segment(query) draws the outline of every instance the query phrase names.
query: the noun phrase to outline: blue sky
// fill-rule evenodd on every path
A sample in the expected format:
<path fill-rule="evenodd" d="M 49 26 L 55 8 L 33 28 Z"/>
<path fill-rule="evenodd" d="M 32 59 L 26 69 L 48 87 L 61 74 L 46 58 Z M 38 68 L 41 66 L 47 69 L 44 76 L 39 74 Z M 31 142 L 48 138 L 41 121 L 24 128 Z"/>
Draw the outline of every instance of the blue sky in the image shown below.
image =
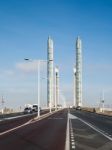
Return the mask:
<path fill-rule="evenodd" d="M 0 96 L 4 95 L 5 103 L 6 106 L 15 107 L 22 106 L 26 103 L 36 103 L 37 98 L 36 87 L 36 77 L 36 70 L 30 68 L 29 72 L 25 70 L 26 65 L 23 59 L 26 57 L 36 60 L 37 59 L 47 59 L 47 39 L 49 34 L 53 38 L 54 42 L 54 56 L 55 64 L 59 65 L 60 71 L 60 87 L 65 98 L 68 103 L 73 101 L 73 67 L 75 60 L 75 41 L 78 34 L 82 40 L 83 46 L 83 103 L 89 105 L 97 105 L 101 94 L 101 91 L 104 90 L 105 96 L 105 104 L 112 104 L 112 46 L 112 0 L 5 0 L 0 2 L 0 53 L 1 51 L 0 60 Z M 42 81 L 42 86 L 46 95 L 45 87 L 46 81 Z M 45 71 L 44 74 L 45 77 Z"/>

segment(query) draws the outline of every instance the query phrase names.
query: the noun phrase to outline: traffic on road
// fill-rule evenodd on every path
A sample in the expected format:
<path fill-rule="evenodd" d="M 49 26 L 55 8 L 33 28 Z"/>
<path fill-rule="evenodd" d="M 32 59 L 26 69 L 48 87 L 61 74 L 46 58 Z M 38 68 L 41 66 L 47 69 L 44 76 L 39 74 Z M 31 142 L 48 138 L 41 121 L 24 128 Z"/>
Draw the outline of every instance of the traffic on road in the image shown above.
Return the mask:
<path fill-rule="evenodd" d="M 9 122 L 5 122 L 0 124 L 0 149 L 3 150 L 36 150 L 112 150 L 112 117 L 105 116 L 99 115 L 95 113 L 92 113 L 77 109 L 73 109 L 72 108 L 68 109 L 61 109 L 57 111 L 55 111 L 51 113 L 45 112 L 44 117 L 36 118 L 36 114 L 29 114 L 25 116 L 22 118 L 10 120 Z"/>

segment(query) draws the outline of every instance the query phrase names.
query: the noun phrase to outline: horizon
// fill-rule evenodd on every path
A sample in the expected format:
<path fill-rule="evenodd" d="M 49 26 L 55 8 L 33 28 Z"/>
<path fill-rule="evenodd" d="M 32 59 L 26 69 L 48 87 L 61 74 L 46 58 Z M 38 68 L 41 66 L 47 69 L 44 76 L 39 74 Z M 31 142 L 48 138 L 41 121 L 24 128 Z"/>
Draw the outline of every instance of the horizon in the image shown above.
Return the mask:
<path fill-rule="evenodd" d="M 61 0 L 63 1 L 57 0 L 37 0 L 27 0 L 27 2 L 24 0 L 14 1 L 16 0 L 5 0 L 0 2 L 0 16 L 1 20 L 0 29 L 0 49 L 1 53 L 0 58 L 0 98 L 1 100 L 3 95 L 5 101 L 4 106 L 12 108 L 20 107 L 28 103 L 32 104 L 37 102 L 37 70 L 36 66 L 37 64 L 37 60 L 47 60 L 47 41 L 49 34 L 52 38 L 54 43 L 54 64 L 59 67 L 60 79 L 61 102 L 62 104 L 65 100 L 70 106 L 73 102 L 73 69 L 75 62 L 75 45 L 77 36 L 80 36 L 82 43 L 83 75 L 83 104 L 89 106 L 98 106 L 102 96 L 102 93 L 104 93 L 105 104 L 112 107 L 112 61 L 112 19 L 111 20 L 112 12 L 112 0 L 92 0 L 91 2 L 88 0 Z M 41 103 L 45 106 L 47 102 L 47 97 L 46 80 L 41 80 Z M 47 75 L 46 70 L 46 66 L 44 63 L 41 70 L 42 78 L 45 78 Z M 25 62 L 24 58 L 32 59 L 32 62 Z"/>

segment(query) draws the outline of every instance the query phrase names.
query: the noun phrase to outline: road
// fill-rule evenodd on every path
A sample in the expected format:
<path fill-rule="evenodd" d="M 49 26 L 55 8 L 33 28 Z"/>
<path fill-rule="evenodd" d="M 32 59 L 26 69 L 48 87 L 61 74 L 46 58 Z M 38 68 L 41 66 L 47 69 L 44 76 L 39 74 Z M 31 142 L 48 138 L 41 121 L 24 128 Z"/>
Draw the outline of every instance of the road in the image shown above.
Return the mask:
<path fill-rule="evenodd" d="M 26 125 L 18 129 L 2 135 L 0 137 L 0 149 L 3 150 L 64 150 L 65 144 L 66 132 L 67 114 L 67 110 L 62 110 L 46 118 L 39 121 L 33 121 Z"/>
<path fill-rule="evenodd" d="M 112 117 L 105 116 L 99 115 L 95 113 L 93 113 L 82 111 L 78 111 L 71 109 L 70 112 L 70 114 L 73 114 L 70 117 L 70 143 L 70 149 L 75 146 L 75 149 L 78 150 L 112 150 Z M 71 136 L 72 135 L 74 136 Z"/>
<path fill-rule="evenodd" d="M 0 126 L 0 149 L 3 150 L 75 150 L 112 150 L 112 117 L 104 116 L 93 113 L 82 111 L 77 111 L 73 109 L 64 109 L 52 114 L 41 120 L 35 120 L 31 118 L 35 116 L 33 116 L 25 117 L 24 119 L 20 118 L 19 121 L 15 120 L 14 123 L 10 122 L 5 126 L 1 125 Z M 18 125 L 23 125 L 21 126 L 18 129 Z M 5 129 L 6 126 L 9 127 Z M 10 129 L 15 129 L 13 130 L 8 130 Z"/>
<path fill-rule="evenodd" d="M 32 113 L 34 114 L 27 114 L 25 115 L 23 114 L 19 116 L 10 117 L 6 118 L 3 118 L 5 119 L 0 122 L 0 133 L 5 131 L 16 127 L 26 123 L 32 119 L 37 116 L 37 113 Z M 40 112 L 40 116 L 41 115 L 45 114 L 49 112 L 49 110 L 43 110 Z"/>

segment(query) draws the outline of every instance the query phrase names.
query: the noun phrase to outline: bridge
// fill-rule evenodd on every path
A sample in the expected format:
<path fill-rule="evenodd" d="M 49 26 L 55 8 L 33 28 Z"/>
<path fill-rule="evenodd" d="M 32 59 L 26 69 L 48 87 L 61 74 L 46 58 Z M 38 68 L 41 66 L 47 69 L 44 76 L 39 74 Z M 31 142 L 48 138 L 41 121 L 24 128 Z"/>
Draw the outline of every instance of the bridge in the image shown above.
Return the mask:
<path fill-rule="evenodd" d="M 75 150 L 73 149 L 80 150 L 112 150 L 112 118 L 111 113 L 107 113 L 103 105 L 102 110 L 98 108 L 83 107 L 82 88 L 82 46 L 81 39 L 78 37 L 76 41 L 76 63 L 74 67 L 73 73 L 74 81 L 74 93 L 73 97 L 74 97 L 72 106 L 60 107 L 60 93 L 61 95 L 60 85 L 59 66 L 54 66 L 53 42 L 53 41 L 49 36 L 47 43 L 47 60 L 41 60 L 41 59 L 37 61 L 38 77 L 38 83 L 37 81 L 38 88 L 37 92 L 38 96 L 38 102 L 37 104 L 38 108 L 37 112 L 30 113 L 24 115 L 23 111 L 16 113 L 4 114 L 0 115 L 0 149 L 3 150 Z M 45 77 L 47 80 L 47 109 L 40 109 L 41 107 L 40 100 L 41 102 L 40 93 L 40 71 L 41 63 L 47 63 L 47 77 Z M 28 58 L 25 58 L 25 61 L 32 61 Z M 104 105 L 104 100 L 102 100 L 102 104 Z"/>
<path fill-rule="evenodd" d="M 78 110 L 72 108 L 68 109 L 59 109 L 55 111 L 53 109 L 51 114 L 48 110 L 42 112 L 39 118 L 38 119 L 37 114 L 31 114 L 23 115 L 16 117 L 4 119 L 5 120 L 0 121 L 0 148 L 3 150 L 37 150 L 75 150 L 73 149 L 80 150 L 97 150 L 95 149 L 101 150 L 105 149 L 107 150 L 111 150 L 112 146 L 112 117 L 109 117 L 109 116 L 83 110 Z"/>

